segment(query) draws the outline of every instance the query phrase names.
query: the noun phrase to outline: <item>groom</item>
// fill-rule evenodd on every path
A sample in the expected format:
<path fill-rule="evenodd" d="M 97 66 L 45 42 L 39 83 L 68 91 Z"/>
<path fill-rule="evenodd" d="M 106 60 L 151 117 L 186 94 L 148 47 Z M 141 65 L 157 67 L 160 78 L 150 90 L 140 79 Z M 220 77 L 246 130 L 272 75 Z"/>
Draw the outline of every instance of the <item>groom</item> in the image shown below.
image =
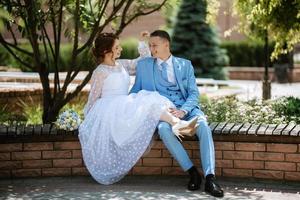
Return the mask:
<path fill-rule="evenodd" d="M 166 32 L 161 30 L 157 30 L 150 34 L 149 45 L 152 56 L 139 61 L 137 65 L 135 82 L 130 92 L 131 93 L 136 93 L 141 90 L 156 91 L 171 100 L 175 105 L 177 109 L 172 109 L 171 111 L 173 115 L 182 119 L 188 120 L 196 116 L 199 116 L 198 125 L 199 123 L 196 133 L 199 139 L 201 162 L 206 181 L 205 184 L 205 191 L 216 197 L 223 197 L 223 191 L 220 186 L 216 183 L 215 175 L 215 161 L 214 146 L 211 131 L 208 125 L 205 117 L 198 104 L 199 94 L 195 79 L 193 67 L 190 61 L 185 59 L 173 56 L 170 51 L 170 35 Z M 182 169 L 190 174 L 190 180 L 188 184 L 188 190 L 199 190 L 201 183 L 201 177 L 197 169 L 193 164 L 184 148 L 173 133 L 170 125 L 165 122 L 160 122 L 158 126 L 158 132 L 162 140 L 172 155 L 180 165 Z"/>

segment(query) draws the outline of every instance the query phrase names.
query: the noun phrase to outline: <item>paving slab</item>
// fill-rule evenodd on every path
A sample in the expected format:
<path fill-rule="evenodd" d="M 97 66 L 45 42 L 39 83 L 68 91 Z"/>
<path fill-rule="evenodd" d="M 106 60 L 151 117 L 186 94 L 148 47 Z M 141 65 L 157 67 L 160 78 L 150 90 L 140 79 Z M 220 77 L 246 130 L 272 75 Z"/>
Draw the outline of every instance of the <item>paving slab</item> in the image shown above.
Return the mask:
<path fill-rule="evenodd" d="M 206 194 L 203 190 L 203 183 L 201 190 L 191 192 L 186 189 L 186 184 L 188 181 L 188 176 L 128 176 L 116 184 L 106 186 L 98 184 L 90 177 L 57 177 L 33 178 L 6 180 L 0 180 L 0 199 L 88 199 L 113 199 L 127 200 L 143 199 L 156 200 L 160 199 L 165 200 L 174 200 L 219 199 Z M 222 186 L 225 192 L 225 197 L 221 199 L 257 199 L 261 200 L 265 199 L 276 200 L 274 199 L 287 200 L 300 200 L 300 182 L 283 182 L 262 180 L 246 179 L 220 178 L 219 182 Z"/>

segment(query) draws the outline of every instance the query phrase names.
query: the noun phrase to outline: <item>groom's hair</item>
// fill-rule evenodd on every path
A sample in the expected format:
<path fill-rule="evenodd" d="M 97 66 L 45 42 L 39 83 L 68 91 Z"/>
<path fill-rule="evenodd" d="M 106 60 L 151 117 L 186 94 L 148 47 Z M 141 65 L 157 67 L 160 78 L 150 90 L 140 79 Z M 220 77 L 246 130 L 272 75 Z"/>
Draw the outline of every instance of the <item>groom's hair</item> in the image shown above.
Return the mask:
<path fill-rule="evenodd" d="M 159 37 L 163 39 L 165 39 L 170 43 L 171 41 L 170 36 L 166 31 L 160 30 L 156 30 L 150 34 L 150 37 Z"/>

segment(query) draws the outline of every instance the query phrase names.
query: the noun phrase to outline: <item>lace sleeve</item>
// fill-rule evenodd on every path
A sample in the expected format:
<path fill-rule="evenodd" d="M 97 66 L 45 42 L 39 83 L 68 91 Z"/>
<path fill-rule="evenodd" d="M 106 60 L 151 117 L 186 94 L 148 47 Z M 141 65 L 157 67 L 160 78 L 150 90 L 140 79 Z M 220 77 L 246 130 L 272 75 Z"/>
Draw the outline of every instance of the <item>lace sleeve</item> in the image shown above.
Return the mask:
<path fill-rule="evenodd" d="M 118 61 L 126 70 L 130 75 L 134 75 L 135 73 L 137 62 L 141 59 L 146 57 L 150 57 L 151 55 L 150 50 L 147 44 L 143 41 L 139 41 L 138 49 L 139 55 L 139 57 L 135 59 L 118 59 Z"/>
<path fill-rule="evenodd" d="M 107 73 L 103 70 L 97 68 L 93 73 L 91 80 L 91 84 L 90 92 L 89 94 L 87 103 L 84 108 L 84 115 L 86 116 L 91 108 L 94 104 L 97 99 L 101 97 L 101 95 L 103 84 L 104 81 L 107 76 Z"/>

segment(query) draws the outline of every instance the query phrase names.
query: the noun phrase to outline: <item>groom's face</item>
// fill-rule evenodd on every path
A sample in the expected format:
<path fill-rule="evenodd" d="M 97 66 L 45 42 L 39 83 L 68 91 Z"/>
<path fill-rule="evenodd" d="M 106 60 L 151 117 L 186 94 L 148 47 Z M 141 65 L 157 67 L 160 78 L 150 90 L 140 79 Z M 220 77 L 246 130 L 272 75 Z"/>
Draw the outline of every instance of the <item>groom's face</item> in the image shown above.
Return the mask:
<path fill-rule="evenodd" d="M 156 58 L 160 58 L 164 56 L 168 51 L 169 53 L 169 42 L 167 40 L 157 36 L 152 36 L 154 37 L 150 37 L 149 42 L 149 46 L 152 56 Z"/>

